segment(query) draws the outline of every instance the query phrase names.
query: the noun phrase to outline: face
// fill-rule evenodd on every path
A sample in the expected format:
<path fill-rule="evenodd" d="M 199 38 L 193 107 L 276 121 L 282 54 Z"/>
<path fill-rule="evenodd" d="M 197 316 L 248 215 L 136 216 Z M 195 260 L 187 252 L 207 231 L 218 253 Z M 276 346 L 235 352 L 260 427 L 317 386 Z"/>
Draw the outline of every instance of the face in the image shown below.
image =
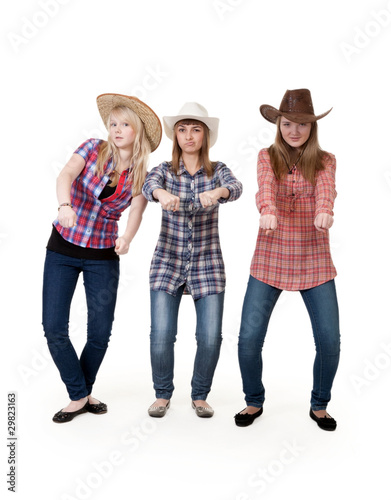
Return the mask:
<path fill-rule="evenodd" d="M 109 130 L 109 134 L 111 139 L 116 146 L 120 149 L 128 150 L 133 148 L 133 144 L 135 139 L 136 134 L 134 130 L 128 121 L 124 117 L 119 114 L 111 115 Z"/>
<path fill-rule="evenodd" d="M 301 147 L 308 139 L 310 135 L 311 129 L 311 123 L 296 123 L 289 120 L 284 117 L 281 117 L 280 126 L 280 130 L 283 138 L 291 147 L 296 148 Z"/>
<path fill-rule="evenodd" d="M 175 131 L 178 143 L 183 152 L 190 154 L 196 153 L 200 151 L 203 143 L 204 134 L 204 130 L 202 125 L 196 124 L 184 125 L 186 124 L 180 124 L 175 127 Z"/>

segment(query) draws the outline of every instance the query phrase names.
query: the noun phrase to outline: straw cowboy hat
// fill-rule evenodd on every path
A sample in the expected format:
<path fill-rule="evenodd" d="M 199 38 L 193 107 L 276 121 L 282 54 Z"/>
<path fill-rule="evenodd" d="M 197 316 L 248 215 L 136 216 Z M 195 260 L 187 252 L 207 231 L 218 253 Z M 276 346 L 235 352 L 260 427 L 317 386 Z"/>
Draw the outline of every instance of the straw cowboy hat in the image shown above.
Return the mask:
<path fill-rule="evenodd" d="M 209 117 L 206 109 L 201 105 L 195 102 L 189 102 L 184 104 L 177 116 L 167 116 L 163 117 L 164 130 L 167 136 L 172 140 L 174 136 L 174 127 L 177 122 L 187 119 L 194 119 L 204 123 L 208 127 L 210 136 L 210 146 L 214 145 L 217 139 L 218 132 L 219 118 Z"/>
<path fill-rule="evenodd" d="M 260 105 L 260 111 L 263 117 L 270 122 L 276 123 L 278 116 L 283 116 L 289 120 L 298 123 L 314 122 L 324 117 L 330 112 L 332 108 L 326 112 L 317 116 L 315 115 L 310 92 L 308 89 L 299 89 L 295 90 L 287 90 L 281 102 L 279 110 L 269 105 Z"/>
<path fill-rule="evenodd" d="M 146 134 L 151 146 L 151 151 L 154 151 L 160 143 L 162 135 L 162 127 L 159 119 L 152 109 L 136 97 L 117 94 L 108 93 L 97 96 L 97 103 L 99 112 L 106 127 L 107 125 L 107 121 L 112 110 L 118 106 L 126 106 L 136 113 L 143 123 L 145 128 Z"/>

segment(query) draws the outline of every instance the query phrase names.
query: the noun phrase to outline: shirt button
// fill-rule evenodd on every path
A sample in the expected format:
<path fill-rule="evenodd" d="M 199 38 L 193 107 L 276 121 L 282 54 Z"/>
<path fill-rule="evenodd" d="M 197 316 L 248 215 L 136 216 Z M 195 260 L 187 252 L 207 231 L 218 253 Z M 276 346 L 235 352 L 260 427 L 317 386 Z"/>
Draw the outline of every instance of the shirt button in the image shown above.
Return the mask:
<path fill-rule="evenodd" d="M 91 233 L 91 230 L 89 229 L 87 229 L 86 233 L 89 234 Z"/>
<path fill-rule="evenodd" d="M 188 224 L 189 229 L 192 229 L 192 223 L 191 220 Z"/>
<path fill-rule="evenodd" d="M 91 217 L 91 220 L 95 220 L 96 218 L 95 214 L 94 216 L 93 214 Z"/>
<path fill-rule="evenodd" d="M 192 211 L 193 205 L 191 202 L 188 207 L 190 211 L 191 209 Z"/>
<path fill-rule="evenodd" d="M 191 250 L 192 249 L 192 245 L 190 242 L 188 245 L 188 249 Z"/>

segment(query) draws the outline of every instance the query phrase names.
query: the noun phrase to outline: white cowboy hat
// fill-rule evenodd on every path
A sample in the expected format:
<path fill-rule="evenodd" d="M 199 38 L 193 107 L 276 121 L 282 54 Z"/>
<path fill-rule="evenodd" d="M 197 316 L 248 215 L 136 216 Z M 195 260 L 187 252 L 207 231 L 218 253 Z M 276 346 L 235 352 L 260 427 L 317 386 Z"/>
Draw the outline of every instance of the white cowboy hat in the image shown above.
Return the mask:
<path fill-rule="evenodd" d="M 128 107 L 139 116 L 144 125 L 147 137 L 151 146 L 151 151 L 154 151 L 158 146 L 161 140 L 162 130 L 161 124 L 159 119 L 155 112 L 147 105 L 136 97 L 119 94 L 108 93 L 97 96 L 97 103 L 100 114 L 106 127 L 107 124 L 107 120 L 113 108 L 120 106 L 124 106 Z"/>
<path fill-rule="evenodd" d="M 206 109 L 201 105 L 195 102 L 188 102 L 190 103 L 185 103 L 176 116 L 167 116 L 163 117 L 164 130 L 167 136 L 172 140 L 174 136 L 174 126 L 179 121 L 187 119 L 194 119 L 202 122 L 208 127 L 210 135 L 210 146 L 214 145 L 217 139 L 218 131 L 219 119 L 214 117 L 209 117 Z"/>

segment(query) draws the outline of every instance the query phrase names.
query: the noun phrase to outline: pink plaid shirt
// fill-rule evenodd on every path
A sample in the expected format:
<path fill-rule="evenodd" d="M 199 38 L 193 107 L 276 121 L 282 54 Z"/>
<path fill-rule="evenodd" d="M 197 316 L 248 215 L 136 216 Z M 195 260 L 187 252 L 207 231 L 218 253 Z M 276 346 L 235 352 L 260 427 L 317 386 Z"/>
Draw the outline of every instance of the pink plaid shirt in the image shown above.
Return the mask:
<path fill-rule="evenodd" d="M 115 193 L 111 196 L 102 200 L 98 198 L 109 179 L 109 175 L 114 169 L 113 163 L 110 159 L 105 166 L 103 177 L 96 177 L 95 168 L 98 156 L 99 148 L 103 140 L 91 139 L 82 144 L 75 152 L 83 157 L 86 163 L 81 173 L 74 181 L 71 188 L 71 202 L 77 215 L 77 225 L 72 228 L 63 228 L 56 218 L 53 224 L 62 237 L 71 243 L 84 247 L 97 248 L 108 248 L 114 246 L 118 235 L 118 221 L 123 211 L 132 203 L 132 183 L 126 183 L 129 174 L 129 170 L 122 171 Z"/>
<path fill-rule="evenodd" d="M 302 290 L 314 287 L 333 279 L 337 274 L 331 258 L 329 244 L 329 234 L 318 231 L 314 225 L 315 217 L 321 213 L 333 214 L 334 200 L 336 196 L 335 185 L 336 160 L 332 154 L 325 155 L 325 169 L 317 174 L 315 187 L 295 168 L 281 180 L 277 180 L 271 167 L 269 154 L 267 148 L 259 151 L 257 174 L 259 189 L 256 195 L 256 204 L 261 215 L 276 214 L 278 221 L 277 229 L 271 235 L 266 235 L 264 230 L 259 230 L 256 246 L 249 273 L 255 278 L 277 288 L 287 290 Z"/>

